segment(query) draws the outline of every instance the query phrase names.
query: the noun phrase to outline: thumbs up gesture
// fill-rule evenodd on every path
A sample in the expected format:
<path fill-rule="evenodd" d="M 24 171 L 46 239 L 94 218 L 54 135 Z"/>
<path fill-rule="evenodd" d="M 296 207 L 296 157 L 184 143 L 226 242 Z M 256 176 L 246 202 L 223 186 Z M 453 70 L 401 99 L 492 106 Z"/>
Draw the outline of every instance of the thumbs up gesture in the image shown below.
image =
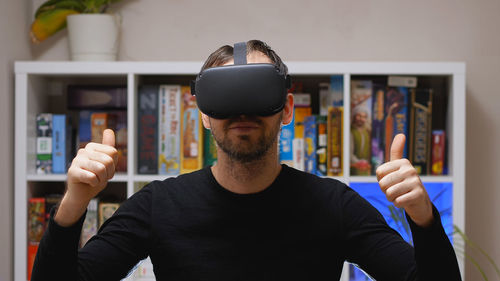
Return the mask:
<path fill-rule="evenodd" d="M 55 217 L 56 222 L 63 226 L 68 226 L 76 222 L 85 211 L 90 200 L 106 187 L 108 180 L 114 176 L 118 158 L 118 153 L 115 147 L 115 135 L 112 130 L 106 129 L 103 133 L 103 138 L 102 143 L 88 143 L 85 148 L 79 150 L 70 167 L 67 174 L 67 190 L 62 200 L 58 211 Z"/>
<path fill-rule="evenodd" d="M 390 157 L 390 161 L 385 163 L 377 168 L 376 174 L 380 187 L 385 194 L 388 200 L 393 203 L 397 208 L 403 208 L 412 220 L 418 225 L 422 227 L 426 227 L 431 225 L 433 221 L 432 205 L 429 197 L 420 179 L 416 170 L 411 163 L 407 159 L 403 159 L 403 153 L 405 142 L 405 134 L 398 134 L 395 137 L 391 146 Z"/>

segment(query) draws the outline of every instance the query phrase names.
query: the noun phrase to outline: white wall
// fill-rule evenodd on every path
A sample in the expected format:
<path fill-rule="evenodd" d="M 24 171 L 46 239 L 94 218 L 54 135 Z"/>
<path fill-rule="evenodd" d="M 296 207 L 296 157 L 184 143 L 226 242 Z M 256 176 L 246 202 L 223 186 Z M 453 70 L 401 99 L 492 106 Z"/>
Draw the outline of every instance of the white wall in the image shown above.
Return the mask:
<path fill-rule="evenodd" d="M 496 142 L 500 137 L 500 115 L 498 109 L 500 98 L 497 81 L 500 71 L 499 0 L 423 0 L 419 1 L 397 0 L 323 0 L 311 1 L 289 0 L 259 0 L 249 1 L 229 0 L 205 1 L 183 0 L 125 0 L 115 8 L 123 17 L 123 30 L 120 60 L 204 60 L 209 53 L 221 45 L 255 38 L 267 41 L 285 60 L 386 61 L 465 61 L 467 65 L 467 97 L 466 232 L 500 264 L 500 247 L 496 241 L 500 235 L 500 221 L 494 216 L 500 214 L 500 187 L 493 178 L 498 170 L 497 161 L 500 157 L 500 148 Z M 40 45 L 32 48 L 33 58 L 41 60 L 68 60 L 65 31 Z M 2 126 L 12 129 L 12 109 L 0 110 Z M 465 280 L 480 280 L 480 276 L 469 263 Z M 2 143 L 10 144 L 1 155 L 12 155 L 12 138 L 1 135 Z M 9 46 L 13 51 L 7 54 L 9 59 L 16 57 L 15 46 Z M 18 39 L 17 47 L 26 48 L 23 40 Z M 11 196 L 11 184 L 2 188 Z M 488 267 L 486 273 L 493 278 L 494 271 Z M 0 80 L 6 76 L 4 68 L 0 73 Z M 2 211 L 2 221 L 11 222 L 11 218 L 5 218 Z M 11 165 L 7 165 L 8 175 L 12 175 Z M 9 86 L 4 92 L 13 95 Z M 12 96 L 7 101 L 12 105 Z M 0 19 L 3 26 L 7 21 Z M 5 88 L 5 83 L 0 83 L 1 87 Z"/>
<path fill-rule="evenodd" d="M 13 167 L 14 123 L 14 86 L 13 63 L 16 60 L 26 60 L 31 58 L 28 42 L 27 29 L 28 31 L 26 1 L 10 0 L 1 0 L 0 7 L 0 133 L 0 154 L 2 158 L 0 162 L 0 277 L 0 281 L 12 280 L 13 264 L 13 212 L 14 182 L 13 177 L 14 171 Z"/>

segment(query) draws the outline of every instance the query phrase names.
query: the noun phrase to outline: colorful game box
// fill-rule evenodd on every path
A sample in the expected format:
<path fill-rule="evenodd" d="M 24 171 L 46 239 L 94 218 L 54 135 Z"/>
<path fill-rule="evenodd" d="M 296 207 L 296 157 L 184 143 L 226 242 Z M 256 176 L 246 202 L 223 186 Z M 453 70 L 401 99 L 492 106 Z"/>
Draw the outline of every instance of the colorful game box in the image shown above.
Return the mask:
<path fill-rule="evenodd" d="M 160 85 L 159 106 L 159 137 L 158 170 L 159 174 L 176 175 L 180 173 L 180 142 L 181 120 L 181 87 L 178 85 Z"/>
<path fill-rule="evenodd" d="M 350 171 L 351 175 L 370 175 L 371 171 L 371 138 L 372 102 L 372 81 L 368 80 L 353 80 L 351 83 L 351 122 L 350 135 L 352 147 L 351 146 L 350 161 Z"/>
<path fill-rule="evenodd" d="M 327 120 L 327 176 L 342 176 L 343 172 L 343 130 L 342 132 L 343 124 L 343 107 L 330 107 L 329 110 Z"/>
<path fill-rule="evenodd" d="M 36 146 L 36 174 L 48 174 L 52 173 L 52 153 L 53 149 L 52 144 L 52 117 L 53 117 L 51 113 L 42 113 L 37 115 L 36 124 L 37 131 Z"/>
<path fill-rule="evenodd" d="M 144 85 L 139 87 L 138 96 L 139 100 L 138 107 L 138 159 L 137 172 L 140 174 L 158 174 L 158 107 L 159 85 Z"/>
<path fill-rule="evenodd" d="M 408 88 L 404 87 L 388 87 L 386 93 L 385 107 L 386 117 L 385 126 L 386 130 L 385 137 L 385 159 L 390 159 L 390 149 L 394 136 L 400 133 L 405 134 L 407 140 L 409 140 L 409 129 L 408 106 L 409 105 Z M 406 141 L 403 154 L 403 158 L 408 158 L 408 151 L 409 141 Z"/>
<path fill-rule="evenodd" d="M 182 140 L 181 143 L 181 173 L 187 173 L 203 168 L 203 127 L 200 114 L 196 102 L 196 98 L 191 94 L 189 86 L 183 86 L 181 89 L 182 97 L 182 101 L 181 116 L 182 114 L 181 135 Z"/>
<path fill-rule="evenodd" d="M 444 130 L 432 130 L 432 167 L 431 171 L 432 175 L 444 175 L 445 152 L 446 146 L 445 148 L 446 139 Z"/>
<path fill-rule="evenodd" d="M 385 112 L 384 108 L 385 96 L 385 86 L 381 85 L 374 85 L 373 96 L 373 108 L 371 142 L 371 167 L 372 169 L 371 174 L 375 174 L 376 169 L 382 164 L 384 163 L 385 135 Z"/>
<path fill-rule="evenodd" d="M 409 159 L 419 174 L 430 174 L 431 158 L 432 114 L 432 90 L 428 89 L 412 89 L 411 94 L 411 105 L 410 128 L 410 150 Z"/>
<path fill-rule="evenodd" d="M 327 146 L 328 140 L 327 142 L 328 137 L 327 132 L 327 117 L 321 115 L 317 117 L 317 143 L 316 148 L 317 170 L 317 176 L 327 176 Z"/>
<path fill-rule="evenodd" d="M 317 165 L 316 153 L 317 149 L 317 129 L 316 116 L 312 115 L 305 118 L 304 123 L 305 134 L 304 143 L 304 156 L 305 166 L 304 164 L 305 171 L 316 175 Z"/>

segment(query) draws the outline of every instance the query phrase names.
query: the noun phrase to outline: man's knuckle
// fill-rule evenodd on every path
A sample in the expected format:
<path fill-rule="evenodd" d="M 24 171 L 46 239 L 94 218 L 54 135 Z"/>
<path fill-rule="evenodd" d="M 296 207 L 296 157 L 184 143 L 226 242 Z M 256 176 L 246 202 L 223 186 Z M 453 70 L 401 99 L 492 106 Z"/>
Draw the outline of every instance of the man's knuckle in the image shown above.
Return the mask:
<path fill-rule="evenodd" d="M 98 173 L 102 173 L 106 171 L 106 167 L 103 163 L 97 162 L 95 165 L 95 171 Z"/>
<path fill-rule="evenodd" d="M 418 177 L 411 177 L 410 180 L 410 184 L 413 186 L 418 186 L 420 185 L 420 181 Z"/>

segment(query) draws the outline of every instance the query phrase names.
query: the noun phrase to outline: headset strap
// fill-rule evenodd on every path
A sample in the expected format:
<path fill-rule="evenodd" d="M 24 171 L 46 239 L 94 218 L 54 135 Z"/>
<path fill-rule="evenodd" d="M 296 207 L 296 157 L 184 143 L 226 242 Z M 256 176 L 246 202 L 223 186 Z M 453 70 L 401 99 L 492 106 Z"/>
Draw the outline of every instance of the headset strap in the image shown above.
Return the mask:
<path fill-rule="evenodd" d="M 234 64 L 236 65 L 247 64 L 247 61 L 246 56 L 247 58 L 246 42 L 240 42 L 234 44 L 234 52 L 233 50 Z"/>

